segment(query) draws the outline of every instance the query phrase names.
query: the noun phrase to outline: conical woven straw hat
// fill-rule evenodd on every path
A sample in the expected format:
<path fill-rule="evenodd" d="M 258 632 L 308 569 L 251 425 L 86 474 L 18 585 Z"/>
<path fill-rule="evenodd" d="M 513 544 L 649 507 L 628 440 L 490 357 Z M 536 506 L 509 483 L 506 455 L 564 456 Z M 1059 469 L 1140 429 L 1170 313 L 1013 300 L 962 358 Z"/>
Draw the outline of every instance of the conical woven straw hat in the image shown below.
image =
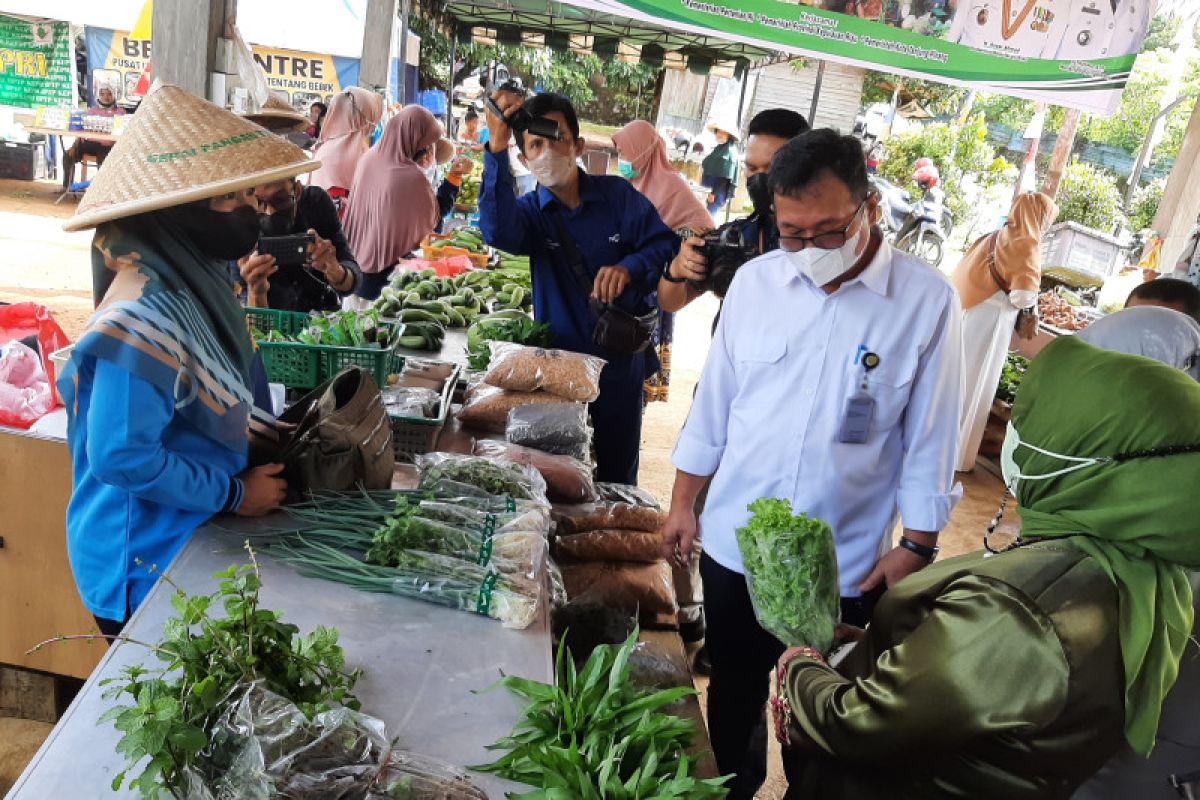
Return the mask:
<path fill-rule="evenodd" d="M 95 227 L 100 223 L 209 198 L 315 170 L 320 162 L 308 159 L 300 148 L 245 119 L 201 99 L 176 86 L 164 84 L 151 91 L 123 131 L 85 195 L 74 216 L 65 223 L 64 230 L 75 231 Z"/>
<path fill-rule="evenodd" d="M 277 134 L 284 134 L 296 131 L 306 127 L 309 123 L 309 118 L 272 94 L 257 113 L 245 114 L 245 118 Z"/>

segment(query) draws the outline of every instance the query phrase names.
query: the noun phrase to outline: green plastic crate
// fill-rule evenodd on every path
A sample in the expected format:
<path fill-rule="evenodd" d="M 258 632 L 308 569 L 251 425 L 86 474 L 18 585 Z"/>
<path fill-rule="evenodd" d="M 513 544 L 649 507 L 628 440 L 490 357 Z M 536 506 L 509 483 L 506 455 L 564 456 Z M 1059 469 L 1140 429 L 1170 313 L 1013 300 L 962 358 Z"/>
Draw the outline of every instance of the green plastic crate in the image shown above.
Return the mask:
<path fill-rule="evenodd" d="M 307 326 L 310 316 L 304 313 L 261 308 L 246 307 L 245 312 L 251 324 L 255 329 L 265 334 L 274 329 L 279 331 L 285 335 L 292 336 L 297 334 Z"/>
<path fill-rule="evenodd" d="M 377 348 L 338 347 L 327 345 L 313 345 L 291 342 L 271 342 L 259 341 L 258 345 L 269 381 L 283 384 L 286 388 L 310 389 L 333 377 L 346 367 L 357 366 L 370 373 L 380 387 L 387 384 L 388 375 L 401 372 L 405 359 L 394 351 Z M 246 312 L 252 326 L 263 333 L 275 328 L 286 335 L 294 335 L 307 326 L 310 316 L 303 313 L 254 308 L 247 308 Z"/>
<path fill-rule="evenodd" d="M 433 452 L 440 434 L 447 420 L 452 403 L 452 399 L 460 377 L 460 367 L 456 365 L 444 383 L 437 417 L 433 418 L 389 415 L 393 430 L 393 445 L 397 458 L 403 462 L 412 462 L 415 456 Z"/>

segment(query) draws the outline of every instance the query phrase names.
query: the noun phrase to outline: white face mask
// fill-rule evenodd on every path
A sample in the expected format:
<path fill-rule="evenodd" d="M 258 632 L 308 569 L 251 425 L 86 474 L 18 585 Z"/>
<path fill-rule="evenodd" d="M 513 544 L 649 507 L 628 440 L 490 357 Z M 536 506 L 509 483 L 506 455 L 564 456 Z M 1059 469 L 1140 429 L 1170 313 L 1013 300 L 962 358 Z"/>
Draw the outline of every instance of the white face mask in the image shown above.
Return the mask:
<path fill-rule="evenodd" d="M 577 167 L 575 161 L 572 157 L 547 150 L 535 159 L 529 161 L 528 168 L 540 184 L 550 189 L 558 188 L 569 183 Z"/>
<path fill-rule="evenodd" d="M 797 269 L 819 287 L 830 283 L 851 269 L 860 255 L 860 246 L 870 227 L 863 224 L 856 234 L 849 238 L 840 248 L 825 250 L 810 246 L 800 251 L 788 252 L 788 256 Z"/>
<path fill-rule="evenodd" d="M 1052 452 L 1022 441 L 1016 429 L 1010 421 L 1007 427 L 1000 458 L 1003 479 L 1006 486 L 1019 503 L 1018 486 L 1019 481 L 1038 481 L 1059 477 L 1085 468 L 1113 461 L 1112 457 L 1076 457 Z M 1015 453 L 1021 446 L 1045 456 L 1065 462 L 1069 465 L 1053 472 L 1037 475 L 1022 474 L 1014 458 Z"/>

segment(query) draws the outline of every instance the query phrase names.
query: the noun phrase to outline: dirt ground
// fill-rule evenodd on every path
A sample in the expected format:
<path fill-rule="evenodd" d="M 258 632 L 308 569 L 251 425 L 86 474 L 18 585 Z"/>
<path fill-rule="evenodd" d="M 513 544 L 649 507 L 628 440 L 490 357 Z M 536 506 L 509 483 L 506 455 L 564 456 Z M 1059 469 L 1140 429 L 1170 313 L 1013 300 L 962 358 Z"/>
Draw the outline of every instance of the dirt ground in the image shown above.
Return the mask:
<path fill-rule="evenodd" d="M 59 190 L 54 183 L 0 180 L 0 301 L 13 302 L 31 300 L 47 305 L 69 336 L 75 338 L 82 331 L 91 312 L 90 232 L 64 233 L 60 225 L 74 211 L 75 201 L 69 198 L 56 205 Z M 669 459 L 675 440 L 686 419 L 693 392 L 706 356 L 716 302 L 710 295 L 692 304 L 676 318 L 670 402 L 649 405 L 643 427 L 641 483 L 665 503 L 669 498 L 674 475 Z M 973 474 L 960 475 L 965 493 L 941 539 L 943 557 L 974 551 L 982 547 L 982 535 L 999 504 L 1004 489 L 1000 481 L 978 466 Z M 775 755 L 770 780 L 758 796 L 763 800 L 780 800 L 785 788 Z"/>

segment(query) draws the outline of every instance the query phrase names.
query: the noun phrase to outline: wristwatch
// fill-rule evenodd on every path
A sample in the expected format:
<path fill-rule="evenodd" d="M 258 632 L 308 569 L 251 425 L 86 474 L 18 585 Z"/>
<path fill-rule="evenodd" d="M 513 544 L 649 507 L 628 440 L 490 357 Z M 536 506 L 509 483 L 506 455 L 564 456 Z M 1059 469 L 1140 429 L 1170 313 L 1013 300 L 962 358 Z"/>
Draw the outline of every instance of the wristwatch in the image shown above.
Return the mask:
<path fill-rule="evenodd" d="M 669 283 L 678 284 L 686 283 L 687 278 L 676 278 L 672 275 L 670 270 L 671 262 L 668 262 L 663 271 L 661 277 Z"/>
<path fill-rule="evenodd" d="M 931 563 L 935 560 L 940 551 L 940 547 L 922 545 L 903 536 L 899 539 L 899 546 L 909 551 Z"/>

